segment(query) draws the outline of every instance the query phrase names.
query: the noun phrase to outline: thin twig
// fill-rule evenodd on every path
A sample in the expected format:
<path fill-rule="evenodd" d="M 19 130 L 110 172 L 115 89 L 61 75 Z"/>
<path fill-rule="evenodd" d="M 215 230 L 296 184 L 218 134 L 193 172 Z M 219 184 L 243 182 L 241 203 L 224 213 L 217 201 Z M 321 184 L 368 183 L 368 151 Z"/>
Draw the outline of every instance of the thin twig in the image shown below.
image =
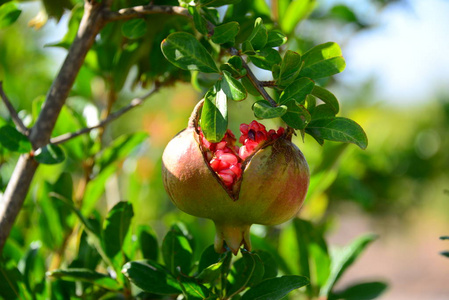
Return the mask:
<path fill-rule="evenodd" d="M 263 85 L 261 86 L 268 87 L 276 87 L 276 82 L 274 81 L 261 81 L 259 82 Z"/>
<path fill-rule="evenodd" d="M 18 131 L 27 136 L 28 136 L 29 132 L 28 128 L 24 125 L 22 121 L 19 117 L 17 112 L 16 111 L 8 98 L 5 93 L 3 89 L 3 83 L 4 82 L 0 81 L 0 95 L 4 102 L 9 112 L 12 119 L 18 130 Z"/>
<path fill-rule="evenodd" d="M 153 5 L 149 5 L 137 6 L 128 8 L 124 8 L 117 11 L 105 11 L 104 16 L 104 20 L 107 22 L 122 20 L 127 20 L 144 17 L 145 15 L 156 14 L 163 14 L 180 15 L 184 16 L 191 17 L 191 16 L 187 9 L 182 7 L 177 6 L 159 5 Z"/>
<path fill-rule="evenodd" d="M 271 106 L 275 107 L 279 105 L 273 100 L 273 98 L 265 91 L 264 86 L 261 81 L 258 80 L 254 74 L 245 61 L 241 56 L 240 52 L 235 48 L 231 48 L 230 50 L 232 55 L 237 55 L 241 57 L 242 59 L 242 64 L 245 69 L 246 69 L 247 73 L 246 75 L 252 84 L 259 92 L 265 100 L 269 102 Z"/>
<path fill-rule="evenodd" d="M 50 139 L 50 144 L 60 144 L 79 136 L 90 132 L 95 129 L 104 127 L 105 125 L 118 118 L 133 108 L 142 104 L 145 100 L 159 90 L 159 86 L 155 86 L 155 88 L 143 96 L 133 99 L 128 105 L 121 109 L 113 113 L 109 114 L 109 116 L 100 122 L 96 125 L 82 129 L 76 132 L 71 133 L 67 133 Z"/>

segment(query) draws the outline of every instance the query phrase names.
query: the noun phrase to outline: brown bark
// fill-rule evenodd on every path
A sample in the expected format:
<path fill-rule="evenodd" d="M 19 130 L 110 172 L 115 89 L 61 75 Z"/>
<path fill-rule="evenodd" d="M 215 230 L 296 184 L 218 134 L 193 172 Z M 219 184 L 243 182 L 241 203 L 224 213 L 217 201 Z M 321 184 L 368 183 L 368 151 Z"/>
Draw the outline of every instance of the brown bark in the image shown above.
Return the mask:
<path fill-rule="evenodd" d="M 49 142 L 55 123 L 64 104 L 87 54 L 103 24 L 103 14 L 104 8 L 103 4 L 86 2 L 85 7 L 84 15 L 79 28 L 77 36 L 71 46 L 64 62 L 47 95 L 45 103 L 35 124 L 31 129 L 29 137 L 34 149 L 44 146 Z M 16 218 L 22 206 L 37 168 L 38 164 L 28 153 L 20 157 L 0 203 L 0 254 Z"/>

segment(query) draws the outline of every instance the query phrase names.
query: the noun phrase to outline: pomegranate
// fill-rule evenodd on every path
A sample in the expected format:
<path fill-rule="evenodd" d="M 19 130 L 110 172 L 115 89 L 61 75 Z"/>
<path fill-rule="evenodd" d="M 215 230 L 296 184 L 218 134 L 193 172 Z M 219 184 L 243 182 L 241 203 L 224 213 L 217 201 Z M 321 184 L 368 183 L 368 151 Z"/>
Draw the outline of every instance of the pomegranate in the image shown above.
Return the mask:
<path fill-rule="evenodd" d="M 265 126 L 255 121 L 240 126 L 241 136 L 238 141 L 244 145 L 239 148 L 236 144 L 236 138 L 229 129 L 220 142 L 212 143 L 205 138 L 198 123 L 203 101 L 200 101 L 193 111 L 186 129 L 176 135 L 165 148 L 162 159 L 162 169 L 164 186 L 173 203 L 181 210 L 192 215 L 213 220 L 216 227 L 215 248 L 216 252 L 225 252 L 226 246 L 236 255 L 242 244 L 247 250 L 251 250 L 249 231 L 252 224 L 273 225 L 283 223 L 296 215 L 305 199 L 310 177 L 308 165 L 301 151 L 291 142 L 292 129 L 266 130 Z"/>

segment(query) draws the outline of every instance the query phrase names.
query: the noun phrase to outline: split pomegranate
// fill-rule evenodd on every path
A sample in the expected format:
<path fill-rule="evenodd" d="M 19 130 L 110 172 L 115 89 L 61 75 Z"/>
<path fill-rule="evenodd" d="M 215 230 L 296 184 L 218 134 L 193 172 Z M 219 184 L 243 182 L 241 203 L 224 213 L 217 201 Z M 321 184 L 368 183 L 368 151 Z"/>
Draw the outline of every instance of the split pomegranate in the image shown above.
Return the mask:
<path fill-rule="evenodd" d="M 302 153 L 291 141 L 292 130 L 285 130 L 281 127 L 276 131 L 272 129 L 267 131 L 265 126 L 255 121 L 240 126 L 241 136 L 238 141 L 243 145 L 238 147 L 233 133 L 229 129 L 220 142 L 212 143 L 205 138 L 198 124 L 202 100 L 194 109 L 187 128 L 172 139 L 164 151 L 162 159 L 162 169 L 164 186 L 174 204 L 188 214 L 213 220 L 216 227 L 215 249 L 218 253 L 225 251 L 227 246 L 235 255 L 242 244 L 247 250 L 251 249 L 249 230 L 252 224 L 274 225 L 282 223 L 296 215 L 305 199 L 310 177 L 307 163 Z"/>

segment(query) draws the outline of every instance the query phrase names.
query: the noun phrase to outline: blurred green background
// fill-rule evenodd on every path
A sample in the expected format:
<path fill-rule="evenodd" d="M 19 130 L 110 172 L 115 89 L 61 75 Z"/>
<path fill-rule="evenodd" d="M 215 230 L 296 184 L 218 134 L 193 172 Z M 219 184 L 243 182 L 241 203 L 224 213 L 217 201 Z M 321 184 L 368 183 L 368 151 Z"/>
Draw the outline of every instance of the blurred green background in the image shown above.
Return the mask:
<path fill-rule="evenodd" d="M 376 242 L 342 280 L 341 285 L 372 276 L 387 281 L 392 285 L 382 299 L 448 299 L 449 261 L 437 253 L 449 247 L 437 238 L 449 234 L 449 71 L 449 62 L 443 51 L 449 47 L 448 22 L 449 4 L 444 1 L 340 1 L 320 0 L 310 18 L 295 29 L 295 37 L 289 41 L 289 47 L 304 47 L 331 40 L 341 45 L 348 67 L 328 85 L 341 102 L 342 114 L 360 123 L 369 137 L 369 145 L 365 152 L 353 145 L 344 145 L 328 142 L 322 148 L 309 136 L 303 142 L 299 136 L 294 141 L 305 155 L 313 174 L 310 192 L 299 217 L 318 222 L 329 222 L 329 244 L 343 245 L 364 232 L 374 232 L 380 236 Z M 45 182 L 54 183 L 63 171 L 70 172 L 74 178 L 75 190 L 100 199 L 96 207 L 102 215 L 118 201 L 124 199 L 131 201 L 135 208 L 134 225 L 150 224 L 161 238 L 170 225 L 183 220 L 198 239 L 198 247 L 202 248 L 212 242 L 214 233 L 213 223 L 186 215 L 173 206 L 163 188 L 161 178 L 161 154 L 168 141 L 186 126 L 189 113 L 203 94 L 187 83 L 164 88 L 143 105 L 110 124 L 103 133 L 92 132 L 91 136 L 103 134 L 103 147 L 114 141 L 131 146 L 118 154 L 118 161 L 105 166 L 87 188 L 82 186 L 92 153 L 101 146 L 89 144 L 83 136 L 63 145 L 69 159 L 63 164 L 52 166 L 40 166 L 27 200 L 10 237 L 18 248 L 36 241 L 49 239 L 48 233 L 34 225 L 44 223 Z M 40 11 L 39 3 L 31 2 L 23 5 L 23 12 L 16 25 L 0 30 L 0 75 L 5 91 L 24 120 L 30 124 L 66 53 L 65 49 L 44 46 L 59 41 L 66 33 L 68 14 L 63 15 L 61 21 L 50 20 L 39 31 L 27 24 Z M 96 123 L 108 105 L 108 83 L 84 66 L 55 130 L 54 136 Z M 111 110 L 115 111 L 124 106 L 134 97 L 144 93 L 146 88 L 132 83 L 137 70 L 133 69 Z M 230 103 L 230 128 L 236 133 L 240 123 L 252 121 L 251 100 L 240 103 Z M 0 192 L 4 190 L 17 160 L 17 156 L 0 149 Z M 2 103 L 0 109 L 0 125 L 11 121 Z M 272 229 L 254 225 L 253 232 L 262 237 Z M 263 122 L 270 127 L 278 127 L 280 122 Z M 290 223 L 277 227 L 288 232 Z M 142 135 L 126 136 L 138 132 L 146 133 L 148 137 Z"/>

